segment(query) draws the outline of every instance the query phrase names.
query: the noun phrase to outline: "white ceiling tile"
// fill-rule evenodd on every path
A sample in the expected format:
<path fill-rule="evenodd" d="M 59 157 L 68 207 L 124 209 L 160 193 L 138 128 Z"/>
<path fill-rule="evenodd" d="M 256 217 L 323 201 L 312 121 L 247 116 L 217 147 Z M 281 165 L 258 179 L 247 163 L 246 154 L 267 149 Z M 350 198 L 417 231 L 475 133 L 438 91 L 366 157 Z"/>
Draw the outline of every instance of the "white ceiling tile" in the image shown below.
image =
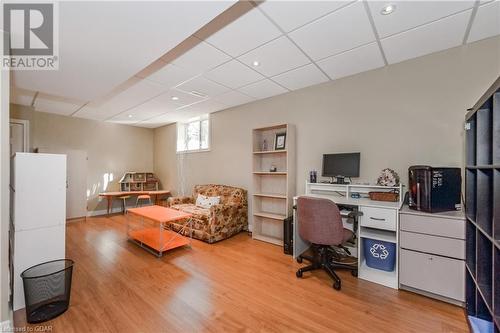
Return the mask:
<path fill-rule="evenodd" d="M 127 89 L 102 103 L 103 104 L 90 103 L 86 105 L 75 114 L 75 116 L 99 120 L 106 119 L 126 110 L 134 107 L 168 90 L 167 88 L 147 80 L 137 80 L 139 81 Z"/>
<path fill-rule="evenodd" d="M 175 86 L 189 79 L 194 77 L 197 73 L 195 71 L 177 66 L 173 64 L 167 64 L 167 65 L 146 78 L 146 79 L 163 85 L 170 88 Z"/>
<path fill-rule="evenodd" d="M 221 50 L 234 57 L 236 57 L 281 35 L 279 29 L 271 22 L 257 9 L 253 9 L 248 12 L 209 37 L 206 41 Z"/>
<path fill-rule="evenodd" d="M 225 93 L 216 97 L 215 99 L 220 102 L 230 107 L 248 103 L 255 100 L 255 98 L 251 97 L 248 96 L 237 91 L 232 91 Z"/>
<path fill-rule="evenodd" d="M 388 62 L 390 64 L 436 52 L 457 46 L 462 43 L 467 25 L 469 21 L 472 10 L 457 14 L 393 36 L 381 40 L 382 45 Z"/>
<path fill-rule="evenodd" d="M 202 98 L 177 90 L 173 89 L 148 101 L 122 113 L 112 118 L 112 120 L 128 118 L 128 114 L 138 121 L 147 119 L 164 113 L 173 111 L 181 107 L 202 101 Z M 172 99 L 172 97 L 177 97 L 177 100 Z"/>
<path fill-rule="evenodd" d="M 472 42 L 500 34 L 500 1 L 497 1 L 480 6 L 478 9 L 471 28 L 468 40 L 468 42 Z"/>
<path fill-rule="evenodd" d="M 264 77 L 260 74 L 237 61 L 233 60 L 210 71 L 205 74 L 206 77 L 227 87 L 235 89 L 253 82 L 255 82 L 263 79 Z"/>
<path fill-rule="evenodd" d="M 194 111 L 201 114 L 205 114 L 214 112 L 222 110 L 227 108 L 228 106 L 216 100 L 212 99 L 208 99 L 198 103 L 179 109 L 174 112 L 178 113 L 180 112 L 184 113 Z"/>
<path fill-rule="evenodd" d="M 316 60 L 340 53 L 354 48 L 370 42 L 375 41 L 373 30 L 362 2 L 356 2 L 300 28 L 290 33 L 289 36 L 312 58 Z"/>
<path fill-rule="evenodd" d="M 356 74 L 362 72 L 381 67 L 385 65 L 379 48 L 377 43 L 373 43 L 345 52 L 335 56 L 329 57 L 316 63 L 333 79 L 336 79 Z"/>
<path fill-rule="evenodd" d="M 335 10 L 353 1 L 266 1 L 259 5 L 260 10 L 261 9 L 273 19 L 284 31 L 288 32 Z"/>
<path fill-rule="evenodd" d="M 151 1 L 146 3 L 141 1 L 60 1 L 59 6 L 59 70 L 35 71 L 13 71 L 16 85 L 29 90 L 38 91 L 53 95 L 90 101 L 107 94 L 115 87 L 131 77 L 176 46 L 229 7 L 233 5 L 235 1 Z"/>
<path fill-rule="evenodd" d="M 72 114 L 85 104 L 84 102 L 80 102 L 68 99 L 64 99 L 40 93 L 35 100 L 34 107 L 36 111 L 44 112 L 68 116 Z"/>
<path fill-rule="evenodd" d="M 239 57 L 239 60 L 252 67 L 257 71 L 267 76 L 273 76 L 294 68 L 296 68 L 311 62 L 285 35 L 266 44 Z M 259 65 L 254 67 L 253 63 L 254 61 L 258 61 Z"/>
<path fill-rule="evenodd" d="M 287 90 L 275 83 L 267 79 L 249 85 L 241 88 L 240 87 L 239 91 L 245 94 L 258 99 L 263 99 L 269 97 L 287 92 Z"/>
<path fill-rule="evenodd" d="M 276 76 L 272 77 L 273 80 L 277 82 L 281 85 L 291 90 L 295 90 L 321 83 L 330 80 L 313 64 L 309 64 L 307 65 Z"/>
<path fill-rule="evenodd" d="M 16 87 L 11 87 L 10 92 L 10 103 L 28 106 L 31 106 L 33 100 L 36 93 L 35 91 L 31 91 L 24 89 Z"/>
<path fill-rule="evenodd" d="M 191 93 L 200 94 L 209 97 L 218 95 L 230 90 L 230 89 L 210 80 L 207 79 L 201 76 L 198 76 L 176 87 L 176 88 L 186 92 Z"/>
<path fill-rule="evenodd" d="M 174 114 L 168 113 L 157 116 L 137 123 L 136 126 L 138 126 L 150 128 L 155 128 L 169 124 L 177 122 L 179 117 Z"/>
<path fill-rule="evenodd" d="M 197 72 L 197 74 L 207 71 L 231 59 L 232 58 L 212 46 L 200 40 L 200 43 L 195 46 L 191 49 L 177 58 L 173 62 L 174 64 L 189 70 Z"/>
<path fill-rule="evenodd" d="M 390 3 L 396 6 L 394 12 L 389 15 L 382 15 L 381 11 L 387 3 L 378 1 L 367 1 L 370 8 L 378 34 L 382 38 L 428 23 L 473 7 L 475 1 L 471 0 L 464 1 L 397 1 Z"/>

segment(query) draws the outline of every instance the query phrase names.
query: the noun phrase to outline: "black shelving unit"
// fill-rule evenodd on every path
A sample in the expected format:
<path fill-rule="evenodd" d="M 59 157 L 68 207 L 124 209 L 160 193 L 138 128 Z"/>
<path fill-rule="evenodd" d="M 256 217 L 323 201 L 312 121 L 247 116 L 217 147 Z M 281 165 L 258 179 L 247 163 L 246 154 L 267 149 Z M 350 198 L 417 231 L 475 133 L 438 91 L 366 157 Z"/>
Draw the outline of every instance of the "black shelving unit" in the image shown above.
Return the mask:
<path fill-rule="evenodd" d="M 500 76 L 470 111 L 466 114 L 466 139 L 465 204 L 467 221 L 466 226 L 466 310 L 469 316 L 473 316 L 494 323 L 495 332 L 500 332 Z"/>

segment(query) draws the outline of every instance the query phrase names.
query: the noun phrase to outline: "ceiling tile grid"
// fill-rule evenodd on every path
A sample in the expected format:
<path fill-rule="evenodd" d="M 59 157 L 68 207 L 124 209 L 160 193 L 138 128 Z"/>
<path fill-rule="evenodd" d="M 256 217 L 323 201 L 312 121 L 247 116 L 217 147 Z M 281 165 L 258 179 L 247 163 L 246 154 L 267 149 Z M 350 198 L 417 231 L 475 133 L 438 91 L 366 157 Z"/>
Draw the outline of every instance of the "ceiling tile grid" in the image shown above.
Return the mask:
<path fill-rule="evenodd" d="M 469 34 L 468 42 L 472 42 L 500 34 L 500 0 L 497 0 L 493 2 L 486 3 L 478 7 L 474 21 Z"/>
<path fill-rule="evenodd" d="M 289 35 L 303 51 L 309 55 L 313 60 L 317 60 L 346 51 L 365 44 L 375 41 L 375 36 L 366 11 L 362 2 L 358 1 L 304 26 L 290 33 Z"/>
<path fill-rule="evenodd" d="M 297 90 L 305 87 L 310 86 L 328 81 L 329 79 L 326 75 L 313 64 L 308 64 L 308 65 L 298 68 L 292 70 L 276 76 L 272 77 L 273 81 L 277 82 L 282 86 L 290 90 Z"/>
<path fill-rule="evenodd" d="M 234 89 L 236 89 L 245 85 L 264 79 L 263 76 L 252 69 L 242 64 L 236 60 L 232 60 L 212 70 L 205 74 L 206 77 L 227 87 Z"/>
<path fill-rule="evenodd" d="M 364 46 L 330 57 L 324 59 L 318 62 L 318 65 L 328 74 L 331 79 L 337 79 L 384 66 L 384 62 L 378 44 L 374 42 Z"/>
<path fill-rule="evenodd" d="M 154 60 L 155 65 L 135 78 L 136 83 L 102 103 L 92 99 L 82 107 L 79 102 L 72 106 L 58 98 L 35 99 L 35 107 L 61 114 L 71 114 L 75 105 L 80 109 L 73 116 L 151 127 L 184 119 L 204 113 L 213 112 L 261 99 L 385 66 L 383 55 L 392 64 L 500 34 L 500 1 L 390 1 L 395 10 L 389 15 L 382 15 L 382 10 L 388 3 L 377 1 L 347 1 L 267 1 L 261 3 L 204 40 L 191 36 L 194 46 L 169 63 Z M 37 89 L 15 89 L 11 100 L 29 106 Z M 54 81 L 54 73 L 35 73 L 46 76 L 48 84 Z M 62 81 L 70 79 L 65 76 L 57 78 Z M 21 87 L 27 80 L 21 79 Z M 89 97 L 89 89 L 84 95 Z"/>
<path fill-rule="evenodd" d="M 464 36 L 472 11 L 468 10 L 439 20 L 404 32 L 381 40 L 382 46 L 389 64 L 395 63 L 427 54 L 458 46 L 462 44 Z"/>
<path fill-rule="evenodd" d="M 266 76 L 273 76 L 284 72 L 304 65 L 310 62 L 307 56 L 290 41 L 287 37 L 283 36 L 270 42 L 239 57 L 238 59 L 250 67 L 252 67 L 257 71 Z"/>

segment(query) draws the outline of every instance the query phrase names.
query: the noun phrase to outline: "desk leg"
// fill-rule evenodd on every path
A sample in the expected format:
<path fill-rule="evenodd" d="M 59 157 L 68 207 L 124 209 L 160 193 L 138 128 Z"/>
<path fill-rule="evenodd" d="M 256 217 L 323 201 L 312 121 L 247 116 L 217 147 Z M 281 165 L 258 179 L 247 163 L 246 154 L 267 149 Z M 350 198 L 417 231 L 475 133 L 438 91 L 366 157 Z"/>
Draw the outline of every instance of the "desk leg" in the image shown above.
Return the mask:
<path fill-rule="evenodd" d="M 111 196 L 107 196 L 107 213 L 109 216 L 112 206 L 112 198 Z"/>

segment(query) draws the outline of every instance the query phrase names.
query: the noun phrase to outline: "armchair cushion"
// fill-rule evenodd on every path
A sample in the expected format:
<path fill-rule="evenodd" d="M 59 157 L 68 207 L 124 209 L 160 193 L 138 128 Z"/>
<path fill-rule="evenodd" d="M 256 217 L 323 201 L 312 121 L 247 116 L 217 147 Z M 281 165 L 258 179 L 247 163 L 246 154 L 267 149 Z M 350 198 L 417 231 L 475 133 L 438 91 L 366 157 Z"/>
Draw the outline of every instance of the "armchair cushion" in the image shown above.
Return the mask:
<path fill-rule="evenodd" d="M 167 205 L 168 207 L 172 207 L 173 205 L 186 204 L 194 204 L 194 200 L 193 197 L 187 196 L 179 196 L 175 197 L 169 197 L 167 200 Z"/>

